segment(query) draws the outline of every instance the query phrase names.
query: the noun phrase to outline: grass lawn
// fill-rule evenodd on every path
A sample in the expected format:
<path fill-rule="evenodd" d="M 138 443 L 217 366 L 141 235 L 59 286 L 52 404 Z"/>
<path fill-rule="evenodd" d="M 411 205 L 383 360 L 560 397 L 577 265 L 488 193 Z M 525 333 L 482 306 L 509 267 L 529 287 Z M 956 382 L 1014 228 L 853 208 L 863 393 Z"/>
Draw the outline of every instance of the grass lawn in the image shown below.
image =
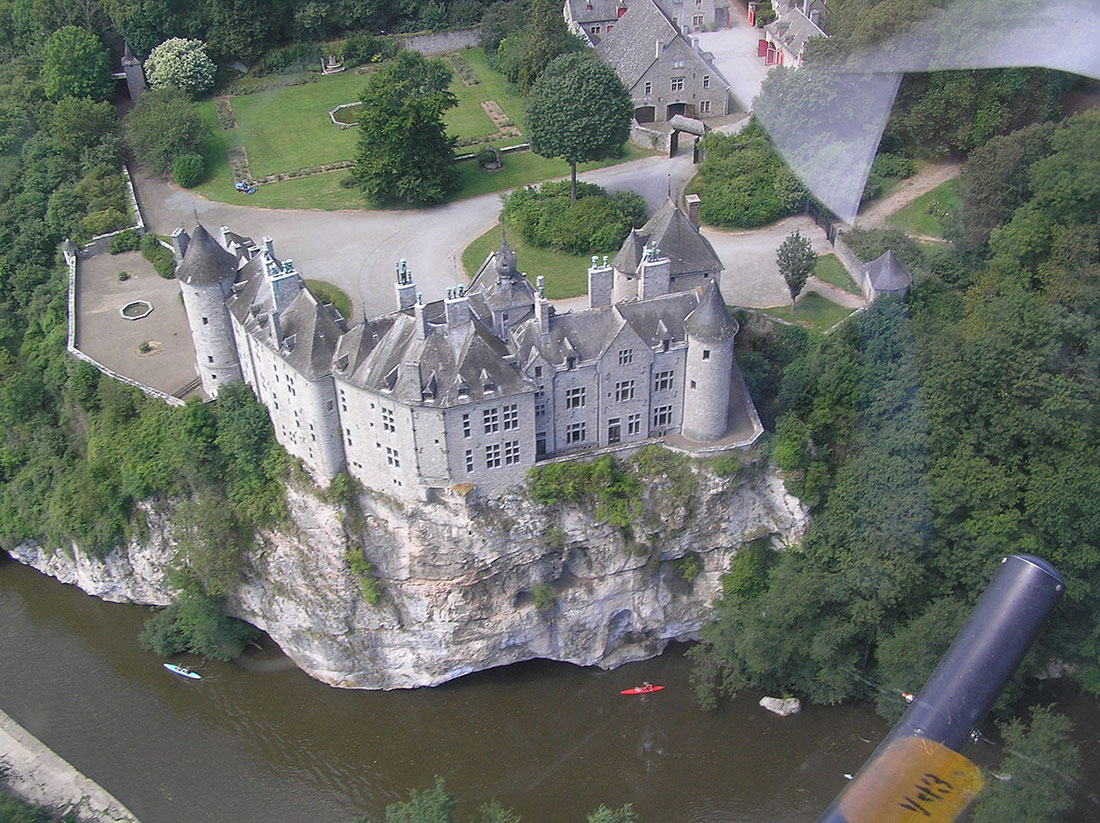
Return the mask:
<path fill-rule="evenodd" d="M 351 301 L 347 294 L 334 285 L 322 280 L 306 279 L 304 283 L 320 304 L 332 303 L 346 320 L 351 317 Z"/>
<path fill-rule="evenodd" d="M 764 309 L 765 313 L 796 324 L 809 329 L 824 332 L 849 315 L 854 310 L 834 304 L 815 293 L 808 293 L 793 307 L 779 307 Z"/>
<path fill-rule="evenodd" d="M 354 158 L 358 130 L 351 128 L 342 130 L 332 124 L 327 112 L 338 104 L 357 100 L 366 78 L 351 71 L 319 78 L 318 82 L 231 97 L 238 128 L 226 131 L 219 127 L 212 99 L 198 103 L 199 114 L 210 127 L 213 135 L 202 148 L 207 170 L 206 179 L 193 190 L 213 201 L 272 208 L 361 209 L 367 208 L 357 189 L 345 189 L 338 184 L 349 172 L 345 170 L 262 185 L 253 196 L 236 192 L 226 153 L 233 146 L 244 146 L 255 178 Z M 456 75 L 451 87 L 461 103 L 443 118 L 456 137 L 489 136 L 496 128 L 480 106 L 482 101 L 494 99 L 514 124 L 522 129 L 525 102 L 511 90 L 503 76 L 489 68 L 481 49 L 464 49 L 459 53 L 480 79 L 480 84 L 466 87 Z M 569 175 L 569 168 L 565 161 L 544 159 L 527 151 L 505 155 L 503 169 L 493 174 L 482 172 L 473 161 L 459 163 L 460 189 L 450 200 L 457 200 Z M 621 158 L 581 165 L 581 172 L 652 154 L 628 144 Z M 525 138 L 510 138 L 493 141 L 494 145 L 515 145 Z M 459 150 L 465 152 L 477 149 L 474 145 Z"/>
<path fill-rule="evenodd" d="M 846 269 L 835 254 L 829 253 L 819 257 L 815 267 L 814 274 L 818 279 L 856 295 L 861 295 L 861 291 Z"/>
<path fill-rule="evenodd" d="M 576 255 L 536 248 L 527 244 L 517 230 L 511 230 L 508 236 L 509 245 L 516 254 L 518 269 L 527 274 L 531 284 L 535 283 L 538 275 L 545 276 L 544 286 L 547 297 L 554 299 L 573 297 L 587 293 L 587 270 L 591 263 L 591 255 Z M 468 277 L 472 278 L 489 253 L 499 248 L 503 229 L 498 225 L 475 240 L 464 250 L 462 260 L 464 269 Z"/>
<path fill-rule="evenodd" d="M 960 202 L 957 187 L 958 179 L 952 179 L 927 192 L 887 218 L 888 225 L 898 228 L 908 233 L 936 237 L 943 237 L 943 227 L 940 220 L 952 211 L 959 208 Z"/>

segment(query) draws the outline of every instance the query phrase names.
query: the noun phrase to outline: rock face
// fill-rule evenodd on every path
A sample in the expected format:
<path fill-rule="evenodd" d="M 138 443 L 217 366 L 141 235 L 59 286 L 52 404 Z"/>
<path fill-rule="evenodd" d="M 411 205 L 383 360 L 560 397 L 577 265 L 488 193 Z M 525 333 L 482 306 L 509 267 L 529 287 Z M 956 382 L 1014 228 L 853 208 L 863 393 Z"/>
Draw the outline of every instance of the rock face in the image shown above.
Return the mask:
<path fill-rule="evenodd" d="M 540 507 L 522 491 L 490 502 L 473 502 L 457 492 L 418 506 L 366 495 L 359 498 L 365 524 L 359 535 L 346 534 L 341 511 L 302 491 L 288 490 L 292 526 L 262 536 L 248 557 L 244 580 L 229 599 L 230 612 L 265 630 L 304 671 L 328 684 L 352 688 L 387 689 L 435 685 L 471 672 L 534 658 L 546 658 L 608 668 L 660 654 L 670 640 L 691 638 L 700 628 L 707 604 L 720 593 L 720 576 L 743 543 L 770 536 L 781 544 L 800 538 L 808 513 L 776 476 L 759 465 L 743 467 L 735 479 L 721 479 L 696 464 L 690 493 L 665 488 L 659 480 L 646 487 L 644 517 L 629 531 L 598 522 L 590 510 L 574 507 Z M 16 559 L 104 599 L 163 605 L 171 600 L 164 574 L 173 554 L 163 518 L 148 511 L 149 535 L 100 561 L 75 551 L 50 553 L 28 543 L 11 552 Z M 344 556 L 353 538 L 361 545 L 385 591 L 377 606 L 368 606 Z"/>

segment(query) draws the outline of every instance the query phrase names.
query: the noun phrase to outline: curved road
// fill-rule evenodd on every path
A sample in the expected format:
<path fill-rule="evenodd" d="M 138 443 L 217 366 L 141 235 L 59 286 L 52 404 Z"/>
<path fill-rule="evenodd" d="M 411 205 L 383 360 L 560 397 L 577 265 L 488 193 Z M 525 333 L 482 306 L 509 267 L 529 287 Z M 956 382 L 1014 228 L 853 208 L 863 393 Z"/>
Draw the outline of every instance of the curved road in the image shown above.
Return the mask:
<path fill-rule="evenodd" d="M 449 286 L 466 281 L 460 260 L 464 247 L 497 223 L 501 205 L 500 194 L 485 195 L 421 210 L 365 211 L 276 210 L 212 202 L 138 171 L 134 182 L 147 226 L 163 236 L 180 226 L 192 229 L 196 219 L 213 232 L 222 226 L 255 239 L 271 236 L 278 256 L 294 259 L 303 276 L 333 282 L 352 298 L 357 315 L 364 311 L 373 316 L 394 309 L 394 261 L 406 258 L 425 300 L 441 299 Z M 650 157 L 582 174 L 580 178 L 614 191 L 634 190 L 644 197 L 651 212 L 665 199 L 669 190 L 677 193 L 693 173 L 689 152 L 675 158 Z"/>

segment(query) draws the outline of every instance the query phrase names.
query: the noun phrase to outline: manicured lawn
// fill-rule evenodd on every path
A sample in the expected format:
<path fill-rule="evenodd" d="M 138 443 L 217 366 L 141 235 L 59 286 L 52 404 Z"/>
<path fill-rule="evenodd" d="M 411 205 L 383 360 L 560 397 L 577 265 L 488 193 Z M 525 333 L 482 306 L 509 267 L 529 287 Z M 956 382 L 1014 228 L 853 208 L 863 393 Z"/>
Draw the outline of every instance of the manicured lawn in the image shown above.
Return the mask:
<path fill-rule="evenodd" d="M 587 293 L 587 270 L 591 263 L 591 255 L 575 255 L 535 248 L 527 244 L 516 230 L 510 230 L 508 234 L 509 245 L 516 254 L 518 269 L 526 274 L 533 285 L 540 274 L 545 277 L 544 287 L 547 297 L 555 300 Z M 489 253 L 499 248 L 503 229 L 498 225 L 472 242 L 463 252 L 463 265 L 467 276 L 472 278 Z"/>
<path fill-rule="evenodd" d="M 952 179 L 927 192 L 887 218 L 887 223 L 908 233 L 937 237 L 943 237 L 943 227 L 940 220 L 954 210 L 958 209 L 960 204 L 956 179 Z"/>
<path fill-rule="evenodd" d="M 306 279 L 305 284 L 313 295 L 321 304 L 332 303 L 345 319 L 350 318 L 352 305 L 349 296 L 336 286 L 325 281 L 313 279 Z"/>
<path fill-rule="evenodd" d="M 465 86 L 456 75 L 450 89 L 459 100 L 459 106 L 446 113 L 444 120 L 449 132 L 459 139 L 486 136 L 495 133 L 497 129 L 481 107 L 483 101 L 494 100 L 513 124 L 523 133 L 524 129 L 525 104 L 522 98 L 512 91 L 504 77 L 490 67 L 486 61 L 483 50 L 479 48 L 467 48 L 457 52 L 476 74 L 480 82 L 474 86 Z M 496 146 L 507 146 L 525 142 L 523 135 L 490 141 Z"/>
<path fill-rule="evenodd" d="M 861 291 L 846 269 L 835 254 L 829 253 L 818 258 L 815 268 L 814 274 L 818 279 L 856 295 L 860 295 Z"/>
<path fill-rule="evenodd" d="M 849 315 L 853 310 L 838 305 L 821 297 L 815 293 L 808 293 L 797 303 L 793 309 L 789 306 L 764 309 L 767 314 L 780 318 L 812 330 L 824 332 Z"/>

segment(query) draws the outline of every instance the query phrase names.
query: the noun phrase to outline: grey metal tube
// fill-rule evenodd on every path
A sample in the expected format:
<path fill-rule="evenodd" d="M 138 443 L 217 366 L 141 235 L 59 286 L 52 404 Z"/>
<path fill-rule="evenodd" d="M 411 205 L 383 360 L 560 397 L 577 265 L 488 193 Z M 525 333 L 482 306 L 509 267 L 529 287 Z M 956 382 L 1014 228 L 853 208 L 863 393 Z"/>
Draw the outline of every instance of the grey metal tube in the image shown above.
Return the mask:
<path fill-rule="evenodd" d="M 893 742 L 910 737 L 919 737 L 939 743 L 957 751 L 966 741 L 970 732 L 991 708 L 998 695 L 1019 664 L 1065 590 L 1065 580 L 1049 562 L 1031 555 L 1010 555 L 1003 560 L 967 621 L 909 708 L 867 762 L 871 763 Z M 843 791 L 817 823 L 865 823 L 861 821 L 847 821 L 838 809 Z"/>

